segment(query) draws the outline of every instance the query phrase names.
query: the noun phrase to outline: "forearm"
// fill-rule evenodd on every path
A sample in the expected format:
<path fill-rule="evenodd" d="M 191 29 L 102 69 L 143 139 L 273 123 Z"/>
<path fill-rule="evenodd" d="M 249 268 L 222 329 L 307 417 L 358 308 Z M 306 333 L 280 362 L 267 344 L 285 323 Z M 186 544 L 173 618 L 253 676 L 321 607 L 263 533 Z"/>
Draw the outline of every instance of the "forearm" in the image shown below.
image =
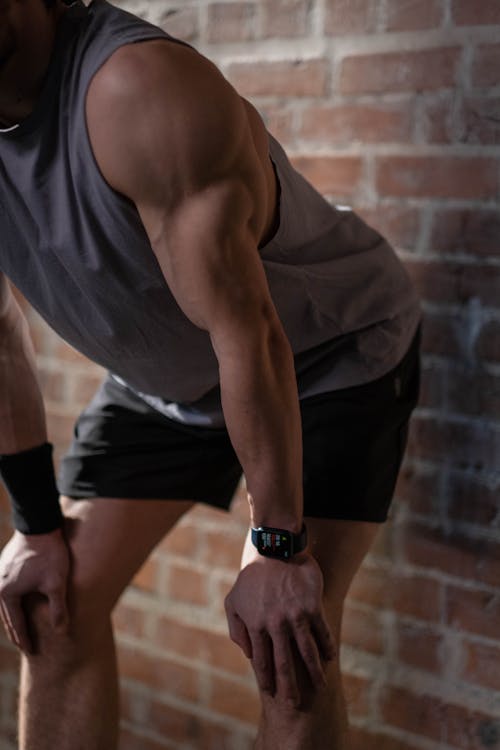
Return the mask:
<path fill-rule="evenodd" d="M 231 354 L 219 359 L 222 403 L 227 426 L 231 440 L 245 473 L 253 524 L 280 527 L 298 532 L 301 528 L 303 511 L 301 422 L 296 380 L 291 349 L 281 326 L 271 323 L 263 325 L 263 329 L 255 335 L 240 338 L 241 344 L 232 349 Z"/>
<path fill-rule="evenodd" d="M 12 454 L 38 446 L 47 441 L 47 431 L 43 400 L 37 378 L 35 356 L 26 321 L 21 317 L 11 322 L 3 322 L 0 331 L 0 455 Z"/>

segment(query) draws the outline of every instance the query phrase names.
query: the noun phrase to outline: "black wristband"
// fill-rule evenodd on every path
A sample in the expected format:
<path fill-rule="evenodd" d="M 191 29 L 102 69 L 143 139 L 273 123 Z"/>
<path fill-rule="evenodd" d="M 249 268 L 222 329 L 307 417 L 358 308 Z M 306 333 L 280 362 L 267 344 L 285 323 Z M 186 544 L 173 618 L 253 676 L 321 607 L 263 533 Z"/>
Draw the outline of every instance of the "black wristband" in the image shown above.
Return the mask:
<path fill-rule="evenodd" d="M 52 457 L 53 446 L 49 442 L 40 446 L 24 451 L 9 455 L 0 455 L 0 475 L 9 493 L 12 507 L 12 516 L 14 527 L 23 534 L 42 534 L 50 532 L 62 527 L 63 517 L 59 502 L 59 492 L 57 487 Z"/>

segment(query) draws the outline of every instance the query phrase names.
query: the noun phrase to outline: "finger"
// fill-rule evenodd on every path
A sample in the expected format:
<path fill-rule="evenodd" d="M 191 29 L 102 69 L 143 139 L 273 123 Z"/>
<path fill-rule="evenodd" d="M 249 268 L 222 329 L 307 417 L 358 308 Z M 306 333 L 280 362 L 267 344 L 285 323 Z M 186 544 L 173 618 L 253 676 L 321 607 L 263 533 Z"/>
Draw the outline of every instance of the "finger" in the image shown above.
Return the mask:
<path fill-rule="evenodd" d="M 302 660 L 310 676 L 313 686 L 318 688 L 326 686 L 326 671 L 321 661 L 317 643 L 313 634 L 308 624 L 305 626 L 300 626 L 294 630 L 295 641 Z"/>
<path fill-rule="evenodd" d="M 246 627 L 240 617 L 228 606 L 226 608 L 226 613 L 230 637 L 243 651 L 248 660 L 252 658 L 252 644 Z"/>
<path fill-rule="evenodd" d="M 274 662 L 276 673 L 277 694 L 294 709 L 300 707 L 300 693 L 298 685 L 296 665 L 291 646 L 289 634 L 283 629 L 278 636 L 273 639 Z"/>
<path fill-rule="evenodd" d="M 59 588 L 51 591 L 47 594 L 49 603 L 49 608 L 52 624 L 55 630 L 61 632 L 66 632 L 69 622 L 69 615 L 66 600 L 66 592 L 64 588 Z"/>
<path fill-rule="evenodd" d="M 7 618 L 15 638 L 16 645 L 25 653 L 33 653 L 32 644 L 28 634 L 25 615 L 21 605 L 21 600 L 17 597 L 10 598 L 5 596 L 3 602 Z"/>
<path fill-rule="evenodd" d="M 19 645 L 16 640 L 5 606 L 2 600 L 0 600 L 0 617 L 5 630 L 7 637 L 17 648 Z"/>
<path fill-rule="evenodd" d="M 311 627 L 317 642 L 318 648 L 322 659 L 329 661 L 333 659 L 337 656 L 337 650 L 335 641 L 330 627 L 329 627 L 323 614 L 318 614 L 311 619 Z"/>
<path fill-rule="evenodd" d="M 259 688 L 263 692 L 270 695 L 274 695 L 276 689 L 274 664 L 272 642 L 267 632 L 261 631 L 254 634 L 252 641 L 252 650 L 253 654 L 252 663 Z"/>

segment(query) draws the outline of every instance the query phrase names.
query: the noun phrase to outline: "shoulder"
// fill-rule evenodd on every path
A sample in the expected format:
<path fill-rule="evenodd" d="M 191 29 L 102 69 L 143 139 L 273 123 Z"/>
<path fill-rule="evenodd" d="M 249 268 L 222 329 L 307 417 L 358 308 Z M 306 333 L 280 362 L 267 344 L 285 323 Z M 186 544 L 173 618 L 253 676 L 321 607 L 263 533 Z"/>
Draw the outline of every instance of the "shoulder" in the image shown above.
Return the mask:
<path fill-rule="evenodd" d="M 210 181 L 211 171 L 223 169 L 225 162 L 230 163 L 240 148 L 243 139 L 248 136 L 248 120 L 242 99 L 212 62 L 192 48 L 165 39 L 124 45 L 116 51 L 94 76 L 87 93 L 86 112 L 90 137 L 99 164 L 112 183 L 116 177 L 120 189 L 121 171 L 168 170 L 169 174 L 183 173 L 185 179 Z"/>

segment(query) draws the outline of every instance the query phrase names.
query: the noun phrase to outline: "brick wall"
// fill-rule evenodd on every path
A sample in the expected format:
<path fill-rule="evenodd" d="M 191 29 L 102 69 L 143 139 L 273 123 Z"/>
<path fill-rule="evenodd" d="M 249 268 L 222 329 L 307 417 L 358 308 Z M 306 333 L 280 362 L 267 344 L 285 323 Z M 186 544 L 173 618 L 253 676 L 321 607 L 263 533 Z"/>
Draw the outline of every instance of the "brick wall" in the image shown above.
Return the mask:
<path fill-rule="evenodd" d="M 352 720 L 352 750 L 500 750 L 500 267 L 499 263 L 500 123 L 500 2 L 493 0 L 252 0 L 239 2 L 135 0 L 120 3 L 199 47 L 260 110 L 270 130 L 283 142 L 297 167 L 334 202 L 350 203 L 393 242 L 423 297 L 423 393 L 411 426 L 408 452 L 398 484 L 391 517 L 355 580 L 346 605 L 341 659 Z M 247 516 L 241 496 L 230 517 L 199 507 L 158 548 L 127 591 L 116 612 L 123 695 L 123 750 L 249 748 L 258 710 L 253 680 L 246 661 L 227 639 L 222 600 L 236 574 Z M 60 342 L 30 313 L 48 412 L 50 434 L 59 456 L 69 438 L 73 420 L 96 386 L 102 372 Z M 1 639 L 0 718 L 5 748 L 13 747 L 16 656 Z M 229 541 L 221 547 L 217 530 L 222 519 Z M 8 538 L 8 524 L 4 513 L 2 535 Z"/>

